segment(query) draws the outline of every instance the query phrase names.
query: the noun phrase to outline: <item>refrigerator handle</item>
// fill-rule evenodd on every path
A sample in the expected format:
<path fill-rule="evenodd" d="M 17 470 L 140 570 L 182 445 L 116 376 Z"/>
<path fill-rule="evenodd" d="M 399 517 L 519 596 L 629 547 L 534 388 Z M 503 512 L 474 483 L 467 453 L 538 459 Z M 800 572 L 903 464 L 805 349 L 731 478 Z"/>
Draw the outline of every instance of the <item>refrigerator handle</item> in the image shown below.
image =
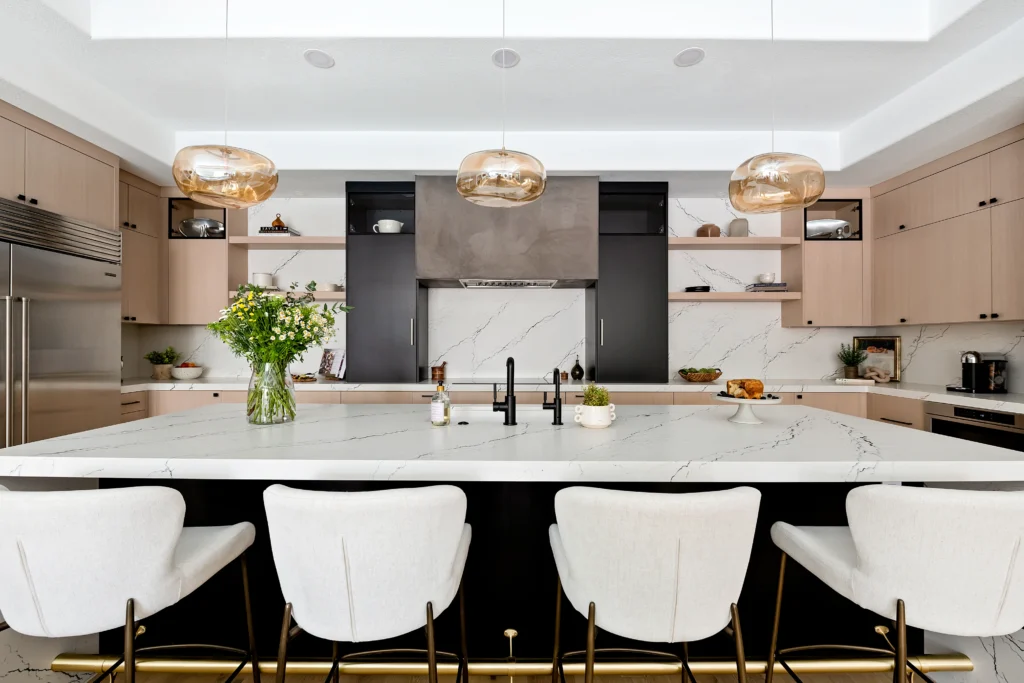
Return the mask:
<path fill-rule="evenodd" d="M 9 296 L 4 296 L 5 310 L 5 330 L 6 334 L 5 343 L 4 381 L 5 431 L 5 447 L 12 446 L 14 426 L 13 400 L 14 394 L 13 371 L 13 299 Z"/>
<path fill-rule="evenodd" d="M 29 439 L 29 365 L 30 353 L 29 298 L 22 298 L 22 347 L 21 370 L 22 383 L 21 400 L 21 426 L 22 444 L 28 443 Z"/>

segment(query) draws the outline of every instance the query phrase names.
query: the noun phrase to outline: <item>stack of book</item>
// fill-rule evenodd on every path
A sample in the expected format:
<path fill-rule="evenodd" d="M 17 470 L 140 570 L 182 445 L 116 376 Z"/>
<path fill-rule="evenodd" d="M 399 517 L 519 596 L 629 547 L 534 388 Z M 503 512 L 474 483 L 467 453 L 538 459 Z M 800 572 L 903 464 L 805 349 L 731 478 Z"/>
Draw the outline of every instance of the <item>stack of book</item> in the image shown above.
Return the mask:
<path fill-rule="evenodd" d="M 788 292 L 788 284 L 783 282 L 784 283 L 776 283 L 762 284 L 760 283 L 750 284 L 746 286 L 746 292 Z"/>
<path fill-rule="evenodd" d="M 291 228 L 282 226 L 283 227 L 269 226 L 263 226 L 259 228 L 259 235 L 280 235 L 287 236 L 291 235 L 300 236 L 299 232 Z"/>

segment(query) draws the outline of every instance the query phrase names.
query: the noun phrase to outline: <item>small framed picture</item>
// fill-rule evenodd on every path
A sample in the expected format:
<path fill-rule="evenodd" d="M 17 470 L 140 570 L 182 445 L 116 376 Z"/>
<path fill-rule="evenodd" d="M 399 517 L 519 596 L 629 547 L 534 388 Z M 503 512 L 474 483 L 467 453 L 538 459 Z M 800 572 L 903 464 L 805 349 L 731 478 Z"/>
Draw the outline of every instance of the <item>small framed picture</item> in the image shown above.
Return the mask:
<path fill-rule="evenodd" d="M 858 368 L 858 376 L 864 376 L 868 368 L 876 368 L 891 376 L 892 381 L 900 381 L 901 369 L 901 337 L 897 336 L 887 337 L 853 337 L 853 345 L 855 349 L 864 351 L 867 355 L 866 359 Z"/>
<path fill-rule="evenodd" d="M 325 347 L 319 369 L 319 374 L 329 379 L 343 379 L 345 371 L 345 349 L 326 349 Z"/>

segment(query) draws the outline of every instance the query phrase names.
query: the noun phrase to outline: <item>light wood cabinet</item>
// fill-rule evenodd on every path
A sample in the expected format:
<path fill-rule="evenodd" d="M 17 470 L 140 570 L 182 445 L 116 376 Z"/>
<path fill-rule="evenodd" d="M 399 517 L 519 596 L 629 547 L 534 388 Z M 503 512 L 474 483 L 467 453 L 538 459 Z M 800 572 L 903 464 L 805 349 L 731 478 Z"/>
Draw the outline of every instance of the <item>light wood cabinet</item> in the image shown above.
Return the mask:
<path fill-rule="evenodd" d="M 990 198 L 990 165 L 988 154 L 957 165 L 923 179 L 910 185 L 910 215 L 911 227 L 924 226 L 979 210 L 987 205 Z"/>
<path fill-rule="evenodd" d="M 908 246 L 910 233 L 899 233 L 873 241 L 873 315 L 875 325 L 895 325 L 906 321 L 909 314 L 909 291 L 907 285 L 907 271 L 904 263 L 908 260 Z"/>
<path fill-rule="evenodd" d="M 914 227 L 911 223 L 910 210 L 910 186 L 904 186 L 885 194 L 880 195 L 874 198 L 873 221 L 873 234 L 876 239 L 890 235 Z"/>
<path fill-rule="evenodd" d="M 993 151 L 989 156 L 991 175 L 991 191 L 990 204 L 993 198 L 1000 204 L 1024 198 L 1024 139 L 1015 143 Z"/>
<path fill-rule="evenodd" d="M 127 218 L 129 228 L 138 232 L 155 238 L 160 237 L 161 227 L 161 208 L 163 203 L 159 197 L 133 186 L 128 186 L 128 195 Z"/>
<path fill-rule="evenodd" d="M 410 392 L 404 391 L 346 391 L 340 392 L 341 402 L 345 404 L 422 404 L 430 402 L 433 392 L 423 391 Z"/>
<path fill-rule="evenodd" d="M 155 324 L 161 323 L 160 291 L 158 274 L 160 270 L 160 243 L 158 239 L 127 229 L 122 229 L 122 321 Z"/>
<path fill-rule="evenodd" d="M 991 209 L 991 249 L 992 253 L 991 272 L 992 301 L 990 319 L 1017 320 L 1024 320 L 1024 247 L 1024 198 L 1005 204 L 999 204 Z"/>
<path fill-rule="evenodd" d="M 156 416 L 224 403 L 241 404 L 246 403 L 247 391 L 208 391 L 188 390 L 186 391 L 154 391 L 149 393 L 149 412 L 150 416 Z"/>
<path fill-rule="evenodd" d="M 25 189 L 25 140 L 26 132 L 25 128 L 4 118 L 0 118 L 0 198 L 15 200 L 24 195 Z"/>
<path fill-rule="evenodd" d="M 119 181 L 118 186 L 118 218 L 117 216 L 118 225 L 123 228 L 130 228 L 129 217 L 129 185 L 123 181 Z"/>
<path fill-rule="evenodd" d="M 880 394 L 867 394 L 867 410 L 869 419 L 885 422 L 889 424 L 923 430 L 925 418 L 923 401 Z"/>
<path fill-rule="evenodd" d="M 725 405 L 713 400 L 717 392 L 673 392 L 673 405 L 680 405 L 703 406 L 712 405 Z"/>
<path fill-rule="evenodd" d="M 802 323 L 808 326 L 859 326 L 864 324 L 863 311 L 864 290 L 863 259 L 863 241 L 808 241 L 803 244 L 803 265 L 802 298 L 785 305 L 798 305 L 802 308 L 801 317 Z"/>
<path fill-rule="evenodd" d="M 26 133 L 25 152 L 25 192 L 29 202 L 43 209 L 86 222 L 102 228 L 114 230 L 117 210 L 117 178 L 113 167 L 28 129 Z"/>
<path fill-rule="evenodd" d="M 203 325 L 219 319 L 221 310 L 229 304 L 227 291 L 228 241 L 224 239 L 169 239 L 168 244 L 168 323 L 173 324 L 188 324 Z"/>
<path fill-rule="evenodd" d="M 992 257 L 989 211 L 982 211 L 943 221 L 906 235 L 908 253 L 903 263 L 909 295 L 909 322 L 920 324 L 966 322 L 987 319 L 991 309 L 992 289 L 991 271 Z"/>
<path fill-rule="evenodd" d="M 143 391 L 121 394 L 120 409 L 120 422 L 123 423 L 145 418 L 149 416 L 148 399 L 148 392 Z"/>
<path fill-rule="evenodd" d="M 860 417 L 867 417 L 867 393 L 812 392 L 810 393 L 796 393 L 794 397 L 794 403 L 824 410 Z"/>
<path fill-rule="evenodd" d="M 673 392 L 633 392 L 611 391 L 609 395 L 610 403 L 617 405 L 673 405 Z M 583 392 L 569 391 L 566 395 L 566 403 L 572 405 L 583 404 Z"/>

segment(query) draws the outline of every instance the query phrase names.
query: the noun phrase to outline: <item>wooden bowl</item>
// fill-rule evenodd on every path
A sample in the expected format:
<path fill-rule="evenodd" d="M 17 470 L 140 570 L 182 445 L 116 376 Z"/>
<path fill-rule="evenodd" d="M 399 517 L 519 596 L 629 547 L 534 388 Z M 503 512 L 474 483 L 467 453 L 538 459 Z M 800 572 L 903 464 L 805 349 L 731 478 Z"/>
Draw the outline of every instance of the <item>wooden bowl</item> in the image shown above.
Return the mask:
<path fill-rule="evenodd" d="M 720 369 L 716 369 L 716 371 L 712 373 L 690 373 L 684 374 L 680 369 L 679 374 L 685 380 L 691 382 L 711 382 L 716 380 L 722 375 L 722 371 Z"/>

